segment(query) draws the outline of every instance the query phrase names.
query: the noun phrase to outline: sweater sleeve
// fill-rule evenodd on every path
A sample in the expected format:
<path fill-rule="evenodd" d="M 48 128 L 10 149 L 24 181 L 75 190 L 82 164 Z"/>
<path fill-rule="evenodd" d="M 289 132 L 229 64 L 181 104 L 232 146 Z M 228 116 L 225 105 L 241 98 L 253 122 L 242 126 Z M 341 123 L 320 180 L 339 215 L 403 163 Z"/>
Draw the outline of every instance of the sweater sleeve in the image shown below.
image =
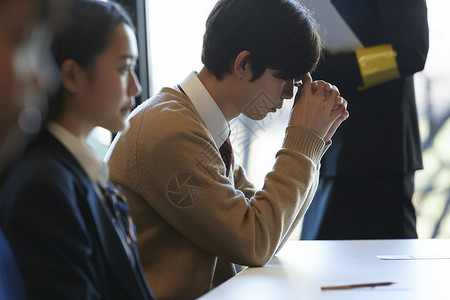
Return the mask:
<path fill-rule="evenodd" d="M 141 109 L 132 119 L 130 129 L 117 139 L 109 159 L 112 178 L 120 184 L 124 184 L 136 194 L 143 198 L 166 222 L 194 245 L 224 260 L 244 265 L 257 266 L 267 263 L 291 230 L 294 223 L 304 214 L 311 200 L 317 185 L 320 159 L 328 147 L 322 139 L 311 131 L 298 127 L 288 127 L 283 146 L 277 153 L 273 170 L 267 174 L 264 185 L 260 190 L 251 191 L 253 187 L 241 172 L 233 182 L 225 174 L 225 168 L 213 139 L 201 121 L 192 110 L 175 101 L 168 101 L 163 104 L 154 104 L 150 107 Z"/>

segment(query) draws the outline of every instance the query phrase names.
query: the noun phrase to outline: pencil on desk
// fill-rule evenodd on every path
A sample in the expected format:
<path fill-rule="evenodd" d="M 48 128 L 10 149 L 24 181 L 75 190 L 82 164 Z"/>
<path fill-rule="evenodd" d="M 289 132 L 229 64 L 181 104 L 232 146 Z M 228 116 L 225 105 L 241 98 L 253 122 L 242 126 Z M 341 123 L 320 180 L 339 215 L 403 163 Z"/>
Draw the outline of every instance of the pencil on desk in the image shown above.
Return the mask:
<path fill-rule="evenodd" d="M 325 286 L 321 287 L 321 290 L 332 290 L 347 289 L 358 288 L 367 287 L 386 286 L 394 284 L 394 282 L 376 282 L 378 283 L 373 283 L 355 284 L 347 285 L 329 286 Z"/>

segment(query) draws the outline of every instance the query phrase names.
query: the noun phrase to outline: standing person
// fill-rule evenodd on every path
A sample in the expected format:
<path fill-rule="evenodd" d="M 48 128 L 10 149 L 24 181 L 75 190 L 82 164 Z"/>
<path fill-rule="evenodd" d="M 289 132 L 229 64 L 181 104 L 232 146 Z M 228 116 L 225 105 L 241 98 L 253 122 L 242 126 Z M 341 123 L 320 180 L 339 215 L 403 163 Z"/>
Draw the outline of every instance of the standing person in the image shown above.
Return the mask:
<path fill-rule="evenodd" d="M 412 201 L 415 171 L 422 168 L 421 146 L 414 92 L 413 74 L 423 69 L 428 51 L 427 7 L 424 0 L 331 0 L 335 7 L 366 48 L 348 53 L 327 54 L 313 75 L 337 84 L 342 95 L 350 101 L 352 117 L 335 136 L 333 148 L 324 156 L 319 186 L 313 202 L 305 216 L 300 239 L 362 239 L 417 238 L 415 210 Z M 372 56 L 378 59 L 368 60 Z M 374 67 L 378 71 L 369 70 Z"/>
<path fill-rule="evenodd" d="M 134 239 L 135 235 L 132 221 L 128 215 L 127 205 L 117 189 L 109 183 L 106 165 L 96 158 L 86 145 L 86 139 L 95 126 L 100 126 L 115 132 L 125 129 L 127 125 L 126 118 L 134 103 L 134 96 L 141 91 L 133 70 L 138 55 L 136 39 L 130 19 L 120 6 L 114 3 L 91 0 L 73 1 L 64 25 L 55 34 L 52 44 L 52 51 L 59 69 L 61 86 L 50 106 L 50 120 L 46 128 L 30 146 L 23 157 L 6 179 L 0 192 L 1 202 L 0 207 L 1 225 L 16 256 L 25 284 L 28 295 L 31 299 L 154 299 L 146 283 Z"/>
<path fill-rule="evenodd" d="M 312 82 L 308 73 L 315 67 L 321 52 L 321 43 L 312 19 L 297 2 L 288 0 L 220 0 L 207 18 L 203 44 L 202 61 L 204 65 L 200 72 L 193 72 L 177 86 L 164 88 L 151 99 L 143 103 L 132 113 L 129 130 L 117 136 L 107 155 L 112 180 L 122 186 L 130 202 L 131 211 L 137 226 L 140 251 L 146 275 L 158 299 L 195 299 L 235 274 L 234 264 L 260 266 L 266 264 L 288 238 L 308 207 L 316 189 L 321 157 L 328 147 L 332 136 L 341 122 L 347 118 L 346 101 L 340 97 L 338 91 L 325 82 Z M 281 108 L 283 100 L 293 97 L 294 79 L 302 78 L 304 88 L 297 94 L 283 145 L 277 155 L 273 170 L 267 174 L 264 186 L 258 191 L 247 178 L 244 170 L 234 161 L 229 140 L 229 122 L 241 114 L 254 119 L 262 119 L 269 113 Z"/>

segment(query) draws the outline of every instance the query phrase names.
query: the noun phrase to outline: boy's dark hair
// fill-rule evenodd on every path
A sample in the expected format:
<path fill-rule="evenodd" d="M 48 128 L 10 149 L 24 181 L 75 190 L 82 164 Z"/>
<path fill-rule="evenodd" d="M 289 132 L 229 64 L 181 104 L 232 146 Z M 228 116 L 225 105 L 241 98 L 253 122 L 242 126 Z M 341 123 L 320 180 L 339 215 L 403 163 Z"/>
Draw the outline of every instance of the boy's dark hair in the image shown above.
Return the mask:
<path fill-rule="evenodd" d="M 58 67 L 61 67 L 62 63 L 71 58 L 83 68 L 89 70 L 96 57 L 108 47 L 112 33 L 116 27 L 122 24 L 126 24 L 135 30 L 134 26 L 129 16 L 122 6 L 111 1 L 105 2 L 97 0 L 73 0 L 70 4 L 64 25 L 56 31 L 52 41 L 51 50 Z M 50 96 L 49 119 L 53 119 L 59 112 L 63 104 L 61 99 L 63 92 L 63 87 L 61 86 L 56 94 Z"/>
<path fill-rule="evenodd" d="M 314 21 L 307 10 L 300 4 L 293 0 L 220 0 L 213 9 L 206 22 L 206 29 L 203 40 L 202 62 L 206 67 L 220 81 L 226 73 L 231 71 L 232 63 L 239 53 L 246 50 L 250 51 L 250 63 L 253 73 L 252 81 L 258 79 L 268 67 L 278 71 L 277 77 L 284 79 L 300 79 L 302 75 L 313 70 L 317 64 L 322 52 L 322 44 Z"/>

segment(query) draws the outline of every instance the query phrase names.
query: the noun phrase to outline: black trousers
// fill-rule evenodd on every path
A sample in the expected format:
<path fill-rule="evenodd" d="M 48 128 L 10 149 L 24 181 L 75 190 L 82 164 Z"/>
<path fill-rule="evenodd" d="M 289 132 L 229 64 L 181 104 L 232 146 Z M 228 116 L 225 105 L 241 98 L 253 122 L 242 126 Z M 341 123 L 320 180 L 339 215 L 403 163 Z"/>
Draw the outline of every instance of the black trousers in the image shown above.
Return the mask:
<path fill-rule="evenodd" d="M 307 240 L 367 239 L 390 239 L 417 238 L 415 210 L 412 203 L 412 196 L 414 192 L 414 173 L 409 173 L 405 175 L 396 175 L 380 177 L 361 177 L 354 176 L 321 178 L 314 198 L 304 218 L 300 240 Z"/>

